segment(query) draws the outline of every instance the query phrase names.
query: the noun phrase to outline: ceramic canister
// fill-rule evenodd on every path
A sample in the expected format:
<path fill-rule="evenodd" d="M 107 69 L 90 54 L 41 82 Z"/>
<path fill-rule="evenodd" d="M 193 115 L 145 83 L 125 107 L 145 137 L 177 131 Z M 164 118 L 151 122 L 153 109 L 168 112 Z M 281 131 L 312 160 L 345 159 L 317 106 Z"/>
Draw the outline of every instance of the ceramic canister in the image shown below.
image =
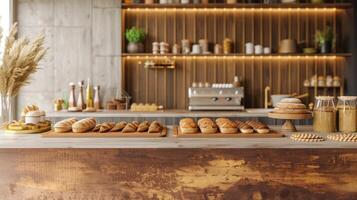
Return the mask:
<path fill-rule="evenodd" d="M 254 44 L 252 43 L 246 43 L 245 46 L 245 53 L 248 54 L 253 54 L 254 52 Z"/>
<path fill-rule="evenodd" d="M 256 45 L 255 44 L 254 53 L 258 55 L 263 54 L 263 46 L 261 45 Z"/>

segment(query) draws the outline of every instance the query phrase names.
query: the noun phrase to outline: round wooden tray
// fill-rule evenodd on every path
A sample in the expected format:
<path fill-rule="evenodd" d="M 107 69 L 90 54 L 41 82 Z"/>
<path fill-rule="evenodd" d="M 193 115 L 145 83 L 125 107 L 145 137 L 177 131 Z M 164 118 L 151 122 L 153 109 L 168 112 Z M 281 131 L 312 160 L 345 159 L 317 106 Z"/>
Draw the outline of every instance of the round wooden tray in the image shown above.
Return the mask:
<path fill-rule="evenodd" d="M 294 120 L 299 120 L 310 119 L 312 118 L 312 114 L 311 113 L 301 114 L 292 114 L 278 113 L 270 112 L 269 114 L 268 112 L 268 117 L 271 118 L 277 119 Z"/>
<path fill-rule="evenodd" d="M 50 128 L 52 127 L 45 127 L 45 128 L 30 130 L 18 130 L 20 131 L 14 130 L 9 130 L 5 129 L 5 133 L 23 134 L 33 134 L 46 132 L 52 129 Z"/>
<path fill-rule="evenodd" d="M 312 114 L 311 113 L 301 114 L 281 113 L 277 113 L 272 112 L 268 113 L 268 115 L 269 118 L 286 120 L 281 129 L 281 131 L 288 132 L 296 132 L 297 130 L 293 122 L 293 120 L 299 120 L 310 119 L 312 118 Z"/>

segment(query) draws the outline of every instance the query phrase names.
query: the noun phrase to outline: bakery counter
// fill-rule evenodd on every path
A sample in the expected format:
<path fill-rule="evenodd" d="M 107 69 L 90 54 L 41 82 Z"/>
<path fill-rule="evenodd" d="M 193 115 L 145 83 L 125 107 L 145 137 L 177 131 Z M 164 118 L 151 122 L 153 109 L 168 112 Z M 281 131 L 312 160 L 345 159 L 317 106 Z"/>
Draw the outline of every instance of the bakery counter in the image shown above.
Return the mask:
<path fill-rule="evenodd" d="M 80 117 L 84 118 L 86 117 L 107 118 L 112 118 L 123 117 L 127 118 L 146 117 L 168 118 L 197 117 L 213 117 L 211 116 L 220 117 L 267 117 L 267 113 L 271 110 L 269 109 L 247 109 L 243 111 L 199 111 L 177 110 L 168 110 L 153 112 L 136 112 L 123 110 L 119 111 L 101 110 L 97 112 L 69 112 L 65 111 L 55 112 L 51 112 L 47 113 L 47 117 L 52 118 L 61 118 L 76 117 Z"/>
<path fill-rule="evenodd" d="M 158 138 L 42 138 L 41 135 L 36 134 L 26 135 L 4 133 L 0 134 L 0 148 L 94 148 L 98 149 L 103 148 L 172 148 L 194 148 L 198 149 L 202 148 L 223 149 L 230 149 L 234 148 L 241 149 L 265 149 L 279 149 L 283 148 L 292 149 L 298 149 L 305 148 L 314 149 L 319 148 L 323 149 L 330 148 L 340 149 L 347 148 L 357 148 L 356 143 L 347 143 L 327 141 L 321 142 L 299 142 L 291 140 L 289 137 L 279 138 L 176 138 L 173 134 L 173 127 L 169 125 L 167 137 Z M 311 126 L 300 126 L 298 130 L 305 132 L 311 132 Z M 273 125 L 272 130 L 277 130 L 280 128 Z M 286 135 L 290 135 L 288 132 Z"/>
<path fill-rule="evenodd" d="M 0 192 L 2 199 L 180 199 L 242 199 L 322 199 L 347 200 L 356 199 L 357 193 L 357 150 L 355 144 L 347 143 L 324 142 L 318 143 L 295 142 L 288 138 L 264 139 L 201 139 L 178 139 L 173 137 L 171 127 L 169 127 L 169 137 L 153 139 L 130 139 L 124 138 L 96 139 L 57 139 L 43 138 L 39 135 L 26 135 L 0 134 Z M 298 127 L 308 133 L 311 127 Z"/>

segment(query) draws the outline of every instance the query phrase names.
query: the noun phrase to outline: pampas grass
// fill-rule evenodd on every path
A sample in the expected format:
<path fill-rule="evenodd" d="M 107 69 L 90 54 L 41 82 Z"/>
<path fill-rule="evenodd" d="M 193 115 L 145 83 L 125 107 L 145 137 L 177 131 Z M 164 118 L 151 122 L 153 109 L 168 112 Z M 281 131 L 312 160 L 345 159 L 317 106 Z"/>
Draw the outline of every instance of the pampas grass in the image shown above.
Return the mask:
<path fill-rule="evenodd" d="M 38 71 L 39 67 L 39 62 L 45 54 L 47 49 L 44 48 L 44 40 L 45 38 L 43 34 L 38 35 L 33 41 L 29 41 L 29 40 L 25 38 L 21 38 L 16 40 L 16 35 L 19 29 L 16 22 L 12 27 L 8 36 L 5 41 L 5 45 L 2 59 L 2 63 L 0 63 L 0 94 L 3 96 L 16 96 L 19 92 L 22 87 L 30 83 L 31 75 Z M 0 32 L 0 42 L 2 36 Z"/>

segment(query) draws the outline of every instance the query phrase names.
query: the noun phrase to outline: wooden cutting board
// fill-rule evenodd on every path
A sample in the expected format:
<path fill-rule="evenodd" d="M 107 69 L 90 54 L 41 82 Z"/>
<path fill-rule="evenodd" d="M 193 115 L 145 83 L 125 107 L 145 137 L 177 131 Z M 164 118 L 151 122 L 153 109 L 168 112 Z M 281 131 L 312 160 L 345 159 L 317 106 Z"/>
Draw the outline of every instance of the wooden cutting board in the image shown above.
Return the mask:
<path fill-rule="evenodd" d="M 284 137 L 286 136 L 282 133 L 280 133 L 273 131 L 269 132 L 271 133 L 263 134 L 256 133 L 250 134 L 237 133 L 235 134 L 225 134 L 221 133 L 211 134 L 204 134 L 200 133 L 190 134 L 183 134 L 179 128 L 180 127 L 174 127 L 174 136 L 178 138 L 279 138 Z"/>
<path fill-rule="evenodd" d="M 57 133 L 53 131 L 50 131 L 42 134 L 42 137 L 47 138 L 152 138 L 165 137 L 167 134 L 167 129 L 168 128 L 164 127 L 161 133 L 157 133 L 139 132 L 130 133 L 114 132 L 102 133 L 96 132 L 76 133 L 71 132 L 65 133 Z"/>

